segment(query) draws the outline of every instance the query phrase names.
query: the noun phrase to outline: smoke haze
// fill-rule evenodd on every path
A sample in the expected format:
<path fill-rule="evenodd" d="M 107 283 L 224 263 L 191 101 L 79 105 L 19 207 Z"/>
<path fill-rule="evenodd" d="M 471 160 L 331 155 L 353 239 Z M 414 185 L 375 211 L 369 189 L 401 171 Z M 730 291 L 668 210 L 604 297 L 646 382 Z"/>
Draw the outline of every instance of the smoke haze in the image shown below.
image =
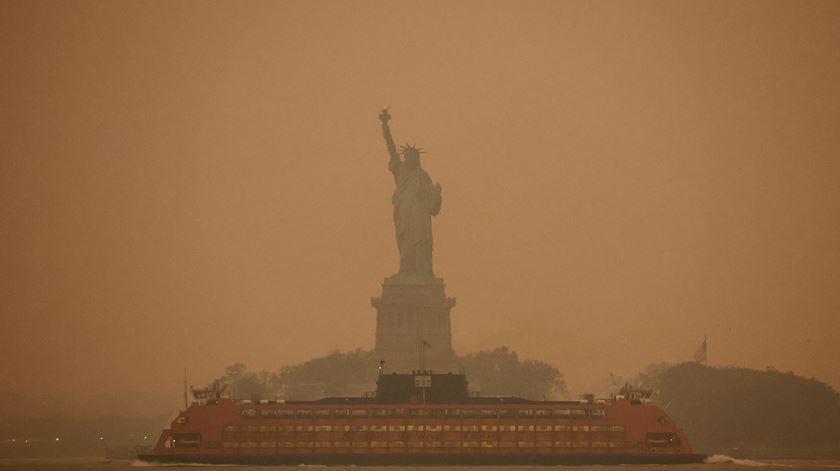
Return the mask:
<path fill-rule="evenodd" d="M 789 370 L 840 386 L 840 289 L 840 88 L 840 3 L 808 1 L 678 2 L 378 2 L 10 2 L 0 5 L 0 349 L 4 414 L 64 408 L 62 412 L 154 414 L 180 403 L 184 366 L 195 385 L 204 384 L 235 362 L 272 370 L 336 350 L 373 347 L 375 312 L 369 300 L 399 265 L 391 217 L 392 178 L 376 114 L 390 104 L 394 138 L 423 146 L 422 164 L 443 187 L 444 210 L 434 219 L 436 273 L 459 302 L 453 311 L 453 344 L 459 355 L 508 344 L 522 356 L 556 364 L 573 394 L 603 387 L 611 372 L 628 378 L 652 362 L 688 360 L 707 333 L 710 364 Z"/>

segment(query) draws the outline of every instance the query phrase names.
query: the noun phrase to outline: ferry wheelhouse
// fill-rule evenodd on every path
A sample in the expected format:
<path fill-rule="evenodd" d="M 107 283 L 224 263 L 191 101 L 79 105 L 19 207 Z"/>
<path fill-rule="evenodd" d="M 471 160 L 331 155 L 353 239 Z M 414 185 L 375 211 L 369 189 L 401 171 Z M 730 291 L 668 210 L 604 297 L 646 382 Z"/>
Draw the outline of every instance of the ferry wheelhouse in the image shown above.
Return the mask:
<path fill-rule="evenodd" d="M 581 401 L 534 401 L 516 397 L 478 397 L 469 395 L 465 375 L 417 371 L 410 374 L 385 374 L 379 376 L 376 393 L 368 397 L 335 397 L 312 401 L 233 401 L 216 392 L 201 395 L 163 431 L 153 451 L 139 458 L 150 462 L 256 464 L 315 464 L 396 465 L 400 464 L 457 465 L 636 463 L 677 463 L 700 462 L 705 456 L 693 453 L 687 439 L 670 417 L 645 397 L 627 390 L 606 400 L 596 400 L 592 395 Z"/>

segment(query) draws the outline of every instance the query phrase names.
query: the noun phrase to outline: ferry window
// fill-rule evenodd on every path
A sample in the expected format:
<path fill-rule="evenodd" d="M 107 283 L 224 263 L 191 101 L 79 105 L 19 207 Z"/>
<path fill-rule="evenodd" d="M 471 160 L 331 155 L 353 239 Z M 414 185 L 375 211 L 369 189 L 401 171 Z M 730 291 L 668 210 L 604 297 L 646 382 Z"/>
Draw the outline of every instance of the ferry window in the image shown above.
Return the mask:
<path fill-rule="evenodd" d="M 275 411 L 272 409 L 263 409 L 261 410 L 260 411 L 260 415 L 263 417 L 268 417 L 273 416 L 275 415 Z"/>
<path fill-rule="evenodd" d="M 256 409 L 243 409 L 240 414 L 244 417 L 256 417 Z"/>
<path fill-rule="evenodd" d="M 406 409 L 394 409 L 393 412 L 393 416 L 400 417 L 404 417 L 408 415 L 408 410 Z"/>
<path fill-rule="evenodd" d="M 313 411 L 309 409 L 300 409 L 296 411 L 296 416 L 299 417 L 311 417 L 313 413 Z"/>
<path fill-rule="evenodd" d="M 276 431 L 277 429 L 277 427 L 273 425 L 268 425 L 266 426 L 260 426 L 259 429 L 262 432 L 269 432 Z"/>
<path fill-rule="evenodd" d="M 534 411 L 529 409 L 521 409 L 517 411 L 518 418 L 519 417 L 532 417 L 534 413 Z"/>
<path fill-rule="evenodd" d="M 281 410 L 277 410 L 275 415 L 278 417 L 290 417 L 294 416 L 294 410 L 284 409 L 279 409 Z"/>
<path fill-rule="evenodd" d="M 334 415 L 337 417 L 345 417 L 349 415 L 349 410 L 345 409 L 338 409 L 334 410 Z"/>
<path fill-rule="evenodd" d="M 443 409 L 432 409 L 430 410 L 429 411 L 429 415 L 432 417 L 443 417 L 444 413 Z"/>
<path fill-rule="evenodd" d="M 364 409 L 354 409 L 350 411 L 352 417 L 367 417 L 368 415 L 368 411 Z"/>
<path fill-rule="evenodd" d="M 497 411 L 497 413 L 499 418 L 513 418 L 515 415 L 513 410 L 509 409 L 501 409 Z"/>
<path fill-rule="evenodd" d="M 198 448 L 201 440 L 201 435 L 198 433 L 174 433 L 172 441 L 173 447 L 178 448 Z"/>
<path fill-rule="evenodd" d="M 670 447 L 676 448 L 681 446 L 681 442 L 678 436 L 673 433 L 656 433 L 650 432 L 646 434 L 647 446 L 655 448 Z"/>
<path fill-rule="evenodd" d="M 484 418 L 493 418 L 497 417 L 497 411 L 493 409 L 483 409 L 485 410 L 481 410 L 481 417 Z"/>
<path fill-rule="evenodd" d="M 409 416 L 412 417 L 420 417 L 425 416 L 425 410 L 421 409 L 409 409 Z"/>
<path fill-rule="evenodd" d="M 553 412 L 555 417 L 566 418 L 572 417 L 571 416 L 571 410 L 569 409 L 555 409 Z"/>
<path fill-rule="evenodd" d="M 375 409 L 372 411 L 374 416 L 379 417 L 387 417 L 391 416 L 391 410 L 389 409 Z"/>
<path fill-rule="evenodd" d="M 317 417 L 328 417 L 332 415 L 331 413 L 332 411 L 328 409 L 319 409 L 314 411 L 314 415 Z"/>
<path fill-rule="evenodd" d="M 462 409 L 461 412 L 461 416 L 465 418 L 473 418 L 478 417 L 478 413 L 479 411 L 475 409 Z"/>
<path fill-rule="evenodd" d="M 535 416 L 539 418 L 547 418 L 551 416 L 551 410 L 546 410 L 540 409 L 535 411 Z"/>
<path fill-rule="evenodd" d="M 625 430 L 624 426 L 620 425 L 612 425 L 614 426 L 610 426 L 610 431 L 613 432 L 624 432 Z"/>
<path fill-rule="evenodd" d="M 572 417 L 575 418 L 584 418 L 587 416 L 586 411 L 585 409 L 573 409 L 572 412 Z"/>
<path fill-rule="evenodd" d="M 223 430 L 226 432 L 235 432 L 239 431 L 239 426 L 231 425 L 227 425 L 229 426 L 225 426 Z"/>
<path fill-rule="evenodd" d="M 603 409 L 592 409 L 590 412 L 591 417 L 596 418 L 605 418 L 606 416 L 606 411 Z"/>
<path fill-rule="evenodd" d="M 459 417 L 460 415 L 460 409 L 446 409 L 445 412 L 446 417 Z"/>

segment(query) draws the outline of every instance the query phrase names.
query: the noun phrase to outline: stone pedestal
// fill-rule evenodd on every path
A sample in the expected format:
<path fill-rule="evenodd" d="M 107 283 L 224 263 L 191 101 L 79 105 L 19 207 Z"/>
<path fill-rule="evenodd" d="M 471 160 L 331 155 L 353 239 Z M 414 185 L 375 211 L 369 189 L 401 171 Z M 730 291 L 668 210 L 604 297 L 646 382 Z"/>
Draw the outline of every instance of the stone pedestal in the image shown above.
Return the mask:
<path fill-rule="evenodd" d="M 430 369 L 437 373 L 456 372 L 458 368 L 456 357 L 452 347 L 451 323 L 450 312 L 455 303 L 455 298 L 447 298 L 444 291 L 444 286 L 442 282 L 400 284 L 389 279 L 383 284 L 381 297 L 371 299 L 372 305 L 376 308 L 377 314 L 375 351 L 379 359 L 385 360 L 385 372 L 404 372 L 421 369 L 421 351 L 424 340 L 429 345 L 424 348 L 425 356 L 425 368 Z"/>

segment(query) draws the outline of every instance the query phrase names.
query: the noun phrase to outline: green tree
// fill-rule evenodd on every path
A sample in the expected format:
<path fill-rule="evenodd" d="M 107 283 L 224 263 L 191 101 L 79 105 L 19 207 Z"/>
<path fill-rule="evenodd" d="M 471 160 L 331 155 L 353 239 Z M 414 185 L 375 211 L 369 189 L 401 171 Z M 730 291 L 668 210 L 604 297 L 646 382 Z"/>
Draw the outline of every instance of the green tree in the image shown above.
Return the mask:
<path fill-rule="evenodd" d="M 470 383 L 475 386 L 479 386 L 482 395 L 503 396 L 518 396 L 536 400 L 553 399 L 566 392 L 566 385 L 561 373 L 557 368 L 547 363 L 536 360 L 520 360 L 518 354 L 504 346 L 491 350 L 482 351 L 464 356 L 459 358 Z"/>
<path fill-rule="evenodd" d="M 763 450 L 768 449 L 828 449 L 840 447 L 840 394 L 825 383 L 812 378 L 806 378 L 770 369 L 763 371 L 741 368 L 711 368 L 693 362 L 674 365 L 654 365 L 646 369 L 636 380 L 637 384 L 655 389 L 657 393 L 657 400 L 691 438 L 695 447 L 702 449 L 729 450 L 734 448 Z"/>

